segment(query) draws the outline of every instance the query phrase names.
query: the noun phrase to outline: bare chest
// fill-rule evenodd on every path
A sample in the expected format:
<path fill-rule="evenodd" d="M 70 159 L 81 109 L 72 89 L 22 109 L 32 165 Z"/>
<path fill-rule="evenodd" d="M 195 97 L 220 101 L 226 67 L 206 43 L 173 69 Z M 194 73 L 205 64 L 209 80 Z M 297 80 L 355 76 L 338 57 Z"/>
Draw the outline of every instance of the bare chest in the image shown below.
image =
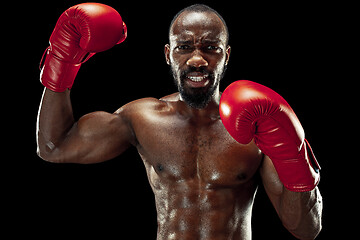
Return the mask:
<path fill-rule="evenodd" d="M 201 121 L 195 121 L 187 119 L 182 119 L 174 116 L 170 116 L 166 118 L 160 118 L 154 117 L 143 122 L 141 130 L 137 131 L 137 136 L 139 143 L 138 150 L 143 160 L 148 172 L 150 183 L 156 187 L 156 182 L 167 183 L 186 181 L 193 179 L 198 179 L 202 182 L 214 186 L 226 186 L 230 187 L 245 181 L 253 176 L 261 163 L 262 154 L 253 142 L 247 145 L 239 144 L 229 135 L 219 119 L 215 120 Z"/>

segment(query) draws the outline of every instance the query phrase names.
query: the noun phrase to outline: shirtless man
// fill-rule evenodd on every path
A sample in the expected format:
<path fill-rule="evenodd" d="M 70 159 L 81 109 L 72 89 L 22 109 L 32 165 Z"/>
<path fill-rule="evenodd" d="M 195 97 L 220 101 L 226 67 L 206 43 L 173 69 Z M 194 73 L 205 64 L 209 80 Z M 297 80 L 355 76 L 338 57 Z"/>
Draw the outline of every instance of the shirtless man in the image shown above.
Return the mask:
<path fill-rule="evenodd" d="M 219 85 L 229 59 L 230 49 L 226 24 L 217 12 L 205 5 L 196 5 L 185 9 L 175 16 L 169 31 L 169 43 L 165 47 L 165 57 L 172 70 L 179 92 L 164 97 L 160 99 L 148 98 L 133 101 L 120 108 L 113 114 L 105 112 L 94 112 L 81 117 L 77 122 L 74 120 L 70 98 L 70 89 L 81 63 L 97 52 L 106 50 L 126 39 L 126 26 L 114 9 L 102 4 L 89 3 L 78 5 L 67 10 L 60 18 L 50 38 L 50 44 L 41 74 L 41 81 L 45 88 L 39 111 L 37 129 L 38 155 L 45 160 L 56 163 L 78 163 L 85 164 L 102 162 L 116 157 L 132 146 L 136 147 L 144 163 L 149 181 L 155 196 L 158 227 L 157 239 L 247 240 L 251 239 L 251 222 L 252 208 L 257 186 L 255 175 L 258 171 L 266 191 L 284 226 L 296 237 L 302 239 L 314 239 L 321 230 L 322 199 L 317 186 L 319 178 L 308 160 L 310 153 L 299 162 L 309 167 L 305 170 L 300 167 L 295 171 L 292 167 L 284 167 L 282 162 L 273 160 L 277 157 L 275 151 L 273 159 L 264 154 L 279 145 L 260 148 L 264 143 L 258 143 L 251 138 L 249 143 L 243 144 L 234 140 L 237 136 L 229 127 L 233 123 L 224 116 L 230 112 L 223 107 L 224 123 L 220 120 L 219 107 L 220 98 Z M 291 184 L 284 183 L 293 181 L 292 176 L 301 176 Z M 231 136 L 223 125 L 228 125 Z M 229 93 L 226 98 L 230 100 L 233 94 Z M 307 178 L 306 171 L 311 174 Z"/>

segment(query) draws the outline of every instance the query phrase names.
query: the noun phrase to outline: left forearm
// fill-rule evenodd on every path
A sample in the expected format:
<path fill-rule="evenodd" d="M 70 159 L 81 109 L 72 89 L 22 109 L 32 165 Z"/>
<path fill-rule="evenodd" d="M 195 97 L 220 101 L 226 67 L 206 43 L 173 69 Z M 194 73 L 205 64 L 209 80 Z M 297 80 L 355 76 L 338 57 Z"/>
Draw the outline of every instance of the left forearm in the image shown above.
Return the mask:
<path fill-rule="evenodd" d="M 292 192 L 284 188 L 281 198 L 279 209 L 279 215 L 285 227 L 295 236 L 300 239 L 314 239 L 319 233 L 321 229 L 322 202 L 322 198 L 320 192 L 317 187 L 313 190 L 308 192 Z"/>

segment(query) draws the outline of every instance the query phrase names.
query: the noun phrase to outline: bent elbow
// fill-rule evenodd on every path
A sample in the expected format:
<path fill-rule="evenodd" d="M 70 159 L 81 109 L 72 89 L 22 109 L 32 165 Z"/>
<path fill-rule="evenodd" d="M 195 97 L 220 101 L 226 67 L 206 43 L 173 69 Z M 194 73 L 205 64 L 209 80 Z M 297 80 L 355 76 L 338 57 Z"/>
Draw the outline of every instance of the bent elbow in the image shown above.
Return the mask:
<path fill-rule="evenodd" d="M 321 231 L 321 227 L 318 231 L 315 231 L 311 233 L 301 234 L 299 234 L 291 232 L 293 236 L 294 236 L 298 239 L 303 240 L 315 240 L 317 236 L 318 236 Z"/>
<path fill-rule="evenodd" d="M 322 225 L 321 222 L 317 229 L 314 235 L 314 239 L 319 235 L 322 229 Z"/>
<path fill-rule="evenodd" d="M 314 228 L 311 234 L 310 238 L 307 239 L 315 239 L 320 233 L 322 229 L 322 224 L 320 220 L 320 223 L 315 227 Z"/>
<path fill-rule="evenodd" d="M 305 240 L 314 240 L 320 233 L 322 229 L 322 225 L 321 220 L 317 221 L 310 227 L 305 228 L 307 229 L 301 229 L 301 230 L 297 228 L 289 228 L 288 226 L 284 225 L 287 230 L 298 239 Z"/>
<path fill-rule="evenodd" d="M 62 163 L 61 159 L 59 156 L 59 154 L 56 154 L 56 149 L 53 143 L 51 142 L 49 142 L 49 143 L 41 145 L 39 145 L 38 143 L 36 152 L 37 154 L 42 160 L 53 163 Z"/>

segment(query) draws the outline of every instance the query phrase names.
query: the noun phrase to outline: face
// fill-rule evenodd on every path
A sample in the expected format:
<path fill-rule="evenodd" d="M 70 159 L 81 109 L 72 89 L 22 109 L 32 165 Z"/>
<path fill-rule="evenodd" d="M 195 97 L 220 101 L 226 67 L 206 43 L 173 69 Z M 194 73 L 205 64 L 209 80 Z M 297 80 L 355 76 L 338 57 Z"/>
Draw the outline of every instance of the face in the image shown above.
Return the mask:
<path fill-rule="evenodd" d="M 184 11 L 175 21 L 170 32 L 170 44 L 165 45 L 165 55 L 167 62 L 171 67 L 172 72 L 181 97 L 189 106 L 196 108 L 205 108 L 209 102 L 219 97 L 219 83 L 224 73 L 229 57 L 231 47 L 227 45 L 226 30 L 220 19 L 216 14 L 204 12 L 202 13 Z"/>

